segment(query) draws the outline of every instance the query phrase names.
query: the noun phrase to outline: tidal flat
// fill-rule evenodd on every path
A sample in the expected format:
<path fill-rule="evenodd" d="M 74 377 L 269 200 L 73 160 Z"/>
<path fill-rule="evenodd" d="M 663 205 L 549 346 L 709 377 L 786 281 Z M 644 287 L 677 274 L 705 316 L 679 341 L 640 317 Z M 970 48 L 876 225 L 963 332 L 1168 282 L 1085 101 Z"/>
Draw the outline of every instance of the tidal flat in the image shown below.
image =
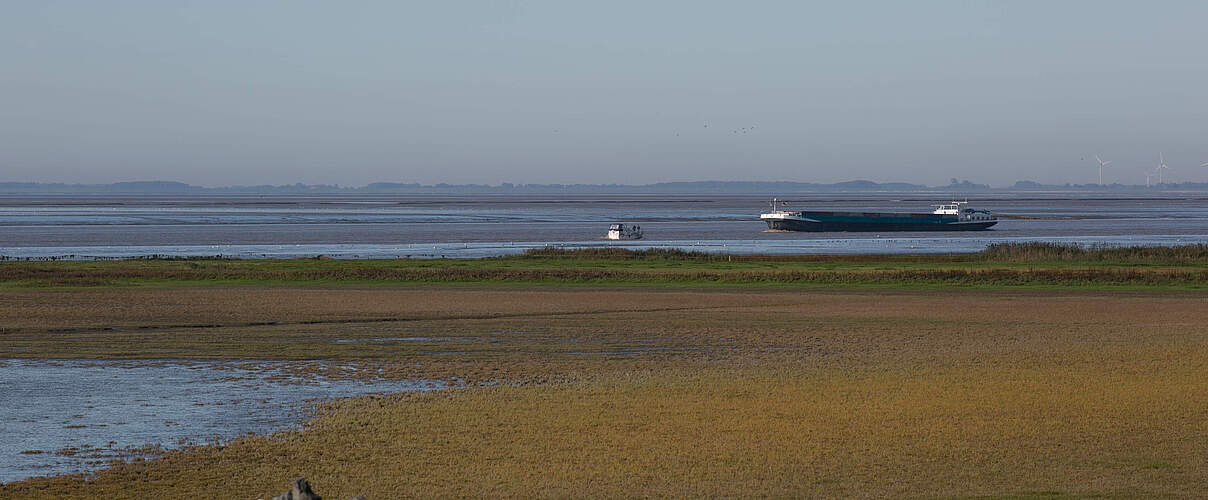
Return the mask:
<path fill-rule="evenodd" d="M 976 286 L 857 288 L 595 286 L 315 283 L 238 283 L 8 287 L 0 291 L 0 355 L 11 358 L 122 360 L 279 360 L 296 370 L 350 380 L 459 380 L 463 388 L 343 399 L 325 404 L 304 428 L 174 450 L 152 460 L 117 463 L 93 474 L 34 478 L 0 485 L 0 497 L 188 497 L 200 493 L 223 498 L 269 497 L 295 477 L 306 477 L 324 496 L 372 498 L 476 496 L 532 497 L 705 496 L 1112 498 L 1195 497 L 1208 488 L 1208 295 L 1191 288 L 1155 286 L 1139 289 L 992 287 Z"/>
<path fill-rule="evenodd" d="M 294 427 L 311 415 L 310 405 L 325 399 L 380 393 L 438 389 L 445 385 L 418 381 L 363 381 L 315 376 L 305 377 L 281 370 L 286 362 L 142 361 L 116 361 L 68 360 L 40 361 L 24 360 L 0 362 L 0 407 L 6 408 L 0 419 L 0 482 L 9 482 L 27 477 L 96 471 L 114 460 L 143 460 L 183 446 L 219 442 L 246 434 L 265 434 Z"/>

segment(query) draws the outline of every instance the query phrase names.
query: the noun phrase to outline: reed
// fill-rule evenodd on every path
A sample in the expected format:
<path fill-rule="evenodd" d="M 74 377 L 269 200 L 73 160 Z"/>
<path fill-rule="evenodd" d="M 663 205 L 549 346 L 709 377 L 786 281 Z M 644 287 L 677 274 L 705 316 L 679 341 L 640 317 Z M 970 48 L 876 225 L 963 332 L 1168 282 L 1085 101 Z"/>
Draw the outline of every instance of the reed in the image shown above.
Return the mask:
<path fill-rule="evenodd" d="M 848 255 L 780 256 L 754 255 L 741 255 L 669 249 L 583 248 L 570 249 L 550 247 L 528 250 L 520 257 L 530 259 L 534 258 L 572 260 L 618 260 L 716 262 L 866 262 L 873 261 L 896 262 L 926 262 L 972 260 L 986 262 L 1038 262 L 1055 261 L 1097 263 L 1113 262 L 1161 265 L 1208 265 L 1208 244 L 1199 244 L 1164 246 L 1138 246 L 1080 245 L 1072 243 L 1032 242 L 1004 242 L 990 244 L 984 251 L 962 255 L 924 256 Z"/>
<path fill-rule="evenodd" d="M 1069 243 L 1031 242 L 1019 242 L 993 243 L 976 256 L 983 261 L 1015 262 L 1028 261 L 1038 262 L 1053 261 L 1096 263 L 1122 263 L 1156 265 L 1208 265 L 1208 245 L 1202 244 L 1167 246 L 1114 246 L 1096 245 L 1086 246 Z"/>

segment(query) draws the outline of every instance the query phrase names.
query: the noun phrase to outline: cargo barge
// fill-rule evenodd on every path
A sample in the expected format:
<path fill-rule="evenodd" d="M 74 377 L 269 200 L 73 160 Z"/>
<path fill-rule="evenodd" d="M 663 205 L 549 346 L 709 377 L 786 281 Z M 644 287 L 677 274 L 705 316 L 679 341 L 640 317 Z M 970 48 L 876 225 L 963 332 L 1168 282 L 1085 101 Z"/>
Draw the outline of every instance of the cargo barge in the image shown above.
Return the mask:
<path fill-rule="evenodd" d="M 788 203 L 773 199 L 771 212 L 761 214 L 760 219 L 765 221 L 771 230 L 824 232 L 860 231 L 865 232 L 894 231 L 913 231 L 920 232 L 985 230 L 997 224 L 998 218 L 988 210 L 969 208 L 967 202 L 953 202 L 940 205 L 931 213 L 887 213 L 832 211 L 803 211 L 781 210 Z"/>

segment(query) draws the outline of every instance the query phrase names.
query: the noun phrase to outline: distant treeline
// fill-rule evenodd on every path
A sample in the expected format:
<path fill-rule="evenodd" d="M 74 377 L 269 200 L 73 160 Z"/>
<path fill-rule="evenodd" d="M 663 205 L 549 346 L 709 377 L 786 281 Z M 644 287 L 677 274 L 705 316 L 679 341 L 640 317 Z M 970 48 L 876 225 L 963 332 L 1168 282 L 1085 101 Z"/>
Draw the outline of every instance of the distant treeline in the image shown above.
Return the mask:
<path fill-rule="evenodd" d="M 171 181 L 141 181 L 106 184 L 82 184 L 15 182 L 0 182 L 0 194 L 122 194 L 126 195 L 221 194 L 502 194 L 783 194 L 799 192 L 864 192 L 887 191 L 898 192 L 943 190 L 966 193 L 992 190 L 991 186 L 953 178 L 948 186 L 933 186 L 896 182 L 881 183 L 863 180 L 857 180 L 835 183 L 716 181 L 669 182 L 640 185 L 616 184 L 520 184 L 504 183 L 497 185 L 471 184 L 440 184 L 427 185 L 415 183 L 379 182 L 357 187 L 324 184 L 314 185 L 307 184 L 206 187 Z M 1151 187 L 1115 184 L 1103 186 L 1092 184 L 1047 185 L 1029 181 L 1018 181 L 1006 191 L 1070 190 L 1091 191 L 1148 190 L 1207 190 L 1208 184 L 1199 183 L 1168 184 Z"/>

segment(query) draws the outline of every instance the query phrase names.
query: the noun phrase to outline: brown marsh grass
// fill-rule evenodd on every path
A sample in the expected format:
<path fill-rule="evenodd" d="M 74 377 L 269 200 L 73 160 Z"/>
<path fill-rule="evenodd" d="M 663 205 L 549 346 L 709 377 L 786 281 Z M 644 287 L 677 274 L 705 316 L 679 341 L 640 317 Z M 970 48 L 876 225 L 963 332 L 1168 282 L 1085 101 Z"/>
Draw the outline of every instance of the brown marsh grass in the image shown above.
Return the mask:
<path fill-rule="evenodd" d="M 978 254 L 931 256 L 740 256 L 668 250 L 585 249 L 581 250 L 548 249 L 534 250 L 520 256 L 480 259 L 330 261 L 314 260 L 135 260 L 92 262 L 0 262 L 0 287 L 9 289 L 78 287 L 105 288 L 137 286 L 207 285 L 356 284 L 401 285 L 463 284 L 470 285 L 608 285 L 657 287 L 720 286 L 753 288 L 772 287 L 862 287 L 935 288 L 950 286 L 1081 288 L 1087 287 L 1200 289 L 1208 282 L 1208 250 L 1203 246 L 1084 249 L 1076 246 L 1040 243 L 997 244 Z"/>
<path fill-rule="evenodd" d="M 682 295 L 656 292 L 637 294 L 616 290 L 531 289 L 519 290 L 479 288 L 475 289 L 284 286 L 220 286 L 205 287 L 86 289 L 0 290 L 0 326 L 5 332 L 20 329 L 57 329 L 186 325 L 192 326 L 353 321 L 486 318 L 513 315 L 582 313 L 753 304 L 759 301 L 757 295 L 734 293 L 686 293 Z"/>
<path fill-rule="evenodd" d="M 502 384 L 419 395 L 353 399 L 334 403 L 305 430 L 170 453 L 163 459 L 118 465 L 89 479 L 70 477 L 34 479 L 0 486 L 0 497 L 181 498 L 204 492 L 216 498 L 268 498 L 294 477 L 305 476 L 324 497 L 495 497 L 772 496 L 837 497 L 1198 497 L 1208 486 L 1208 299 L 1197 293 L 1122 293 L 938 291 L 844 291 L 356 289 L 204 287 L 122 291 L 115 297 L 143 304 L 103 322 L 70 311 L 70 304 L 105 305 L 91 290 L 7 292 L 0 314 L 23 324 L 0 335 L 0 350 L 18 344 L 51 358 L 65 354 L 58 340 L 66 336 L 83 352 L 147 358 L 196 355 L 237 358 L 276 345 L 281 359 L 301 359 L 292 344 L 396 370 L 398 376 L 546 381 L 550 383 Z M 174 308 L 208 324 L 229 308 L 234 317 L 279 323 L 128 331 L 169 318 Z M 423 343 L 331 343 L 355 335 L 372 338 L 405 336 L 454 339 Z M 306 323 L 329 315 L 352 323 Z M 345 298 L 323 302 L 315 290 Z M 263 303 L 235 292 L 263 293 Z M 95 329 L 119 322 L 125 330 Z"/>
<path fill-rule="evenodd" d="M 1028 261 L 1038 262 L 1051 261 L 1071 261 L 1091 263 L 1129 263 L 1159 265 L 1201 265 L 1208 261 L 1208 244 L 1198 244 L 1167 246 L 1084 246 L 1067 243 L 1035 242 L 1006 242 L 990 244 L 985 250 L 974 255 L 978 260 L 1009 262 Z"/>
<path fill-rule="evenodd" d="M 937 256 L 845 255 L 793 255 L 789 256 L 743 255 L 656 248 L 635 250 L 623 248 L 607 247 L 569 249 L 553 247 L 527 250 L 519 257 L 529 259 L 558 259 L 575 260 L 596 259 L 719 262 L 748 261 L 789 262 L 841 261 L 848 262 L 873 261 L 940 261 L 965 260 L 1016 262 L 1074 261 L 1091 263 L 1114 262 L 1127 262 L 1151 264 L 1208 264 L 1208 245 L 1196 244 L 1165 246 L 1086 246 L 1069 243 L 1039 242 L 994 242 L 982 251 L 966 254 Z"/>

